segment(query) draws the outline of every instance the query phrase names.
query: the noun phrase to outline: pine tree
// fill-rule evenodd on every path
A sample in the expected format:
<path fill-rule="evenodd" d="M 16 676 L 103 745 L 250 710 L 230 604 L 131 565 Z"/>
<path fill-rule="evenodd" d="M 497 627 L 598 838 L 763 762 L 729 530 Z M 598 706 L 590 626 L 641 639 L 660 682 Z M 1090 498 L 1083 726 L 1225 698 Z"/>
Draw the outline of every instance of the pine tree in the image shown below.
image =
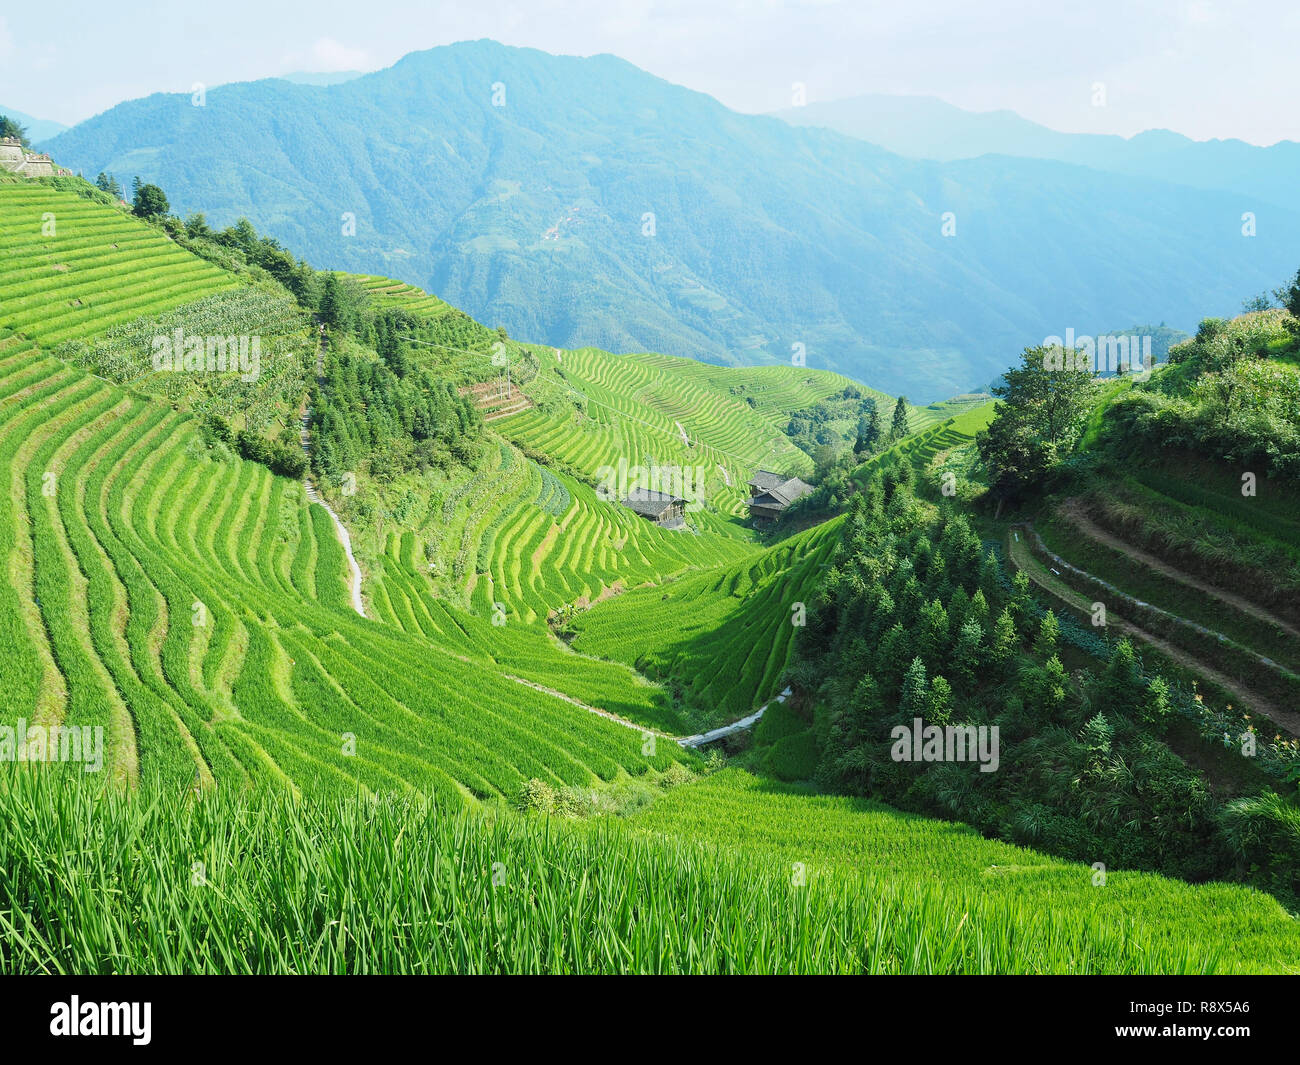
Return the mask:
<path fill-rule="evenodd" d="M 1030 589 L 1030 582 L 1026 573 L 1018 571 L 1013 579 L 1013 592 L 1010 605 L 1014 616 L 1019 625 L 1027 625 L 1032 615 L 1032 595 Z"/>
<path fill-rule="evenodd" d="M 971 598 L 960 584 L 952 593 L 947 602 L 947 607 L 950 623 L 954 630 L 959 631 L 961 627 L 966 621 L 970 613 L 971 605 Z"/>
<path fill-rule="evenodd" d="M 874 397 L 866 397 L 861 401 L 856 438 L 853 451 L 861 459 L 874 452 L 879 444 L 881 433 L 879 408 Z"/>
<path fill-rule="evenodd" d="M 899 710 L 905 718 L 925 717 L 928 707 L 928 697 L 925 664 L 918 655 L 912 661 L 904 675 L 900 691 Z"/>
<path fill-rule="evenodd" d="M 950 644 L 950 627 L 947 612 L 940 600 L 934 599 L 921 608 L 917 637 L 921 653 L 927 661 L 937 665 L 946 658 Z"/>
<path fill-rule="evenodd" d="M 924 716 L 927 721 L 939 725 L 945 725 L 950 721 L 952 705 L 952 688 L 948 681 L 942 675 L 936 675 L 931 682 L 927 702 L 927 708 Z"/>
<path fill-rule="evenodd" d="M 874 675 L 881 686 L 892 692 L 896 691 L 906 670 L 909 657 L 910 641 L 902 625 L 895 622 L 886 632 L 876 650 Z"/>
<path fill-rule="evenodd" d="M 320 317 L 325 324 L 333 329 L 337 327 L 341 311 L 337 274 L 330 273 L 325 276 L 320 303 Z"/>
<path fill-rule="evenodd" d="M 1003 589 L 1000 577 L 1001 570 L 997 554 L 991 547 L 984 558 L 980 567 L 979 582 L 980 588 L 983 592 L 990 607 L 994 607 L 1002 602 L 1003 594 Z"/>
<path fill-rule="evenodd" d="M 983 641 L 984 635 L 982 627 L 973 618 L 963 623 L 959 631 L 953 656 L 955 666 L 962 681 L 970 688 L 974 688 L 978 683 L 980 669 L 983 663 L 984 655 Z"/>
<path fill-rule="evenodd" d="M 1040 623 L 1038 635 L 1034 647 L 1036 654 L 1045 660 L 1056 654 L 1059 644 L 1060 626 L 1053 611 L 1047 610 Z"/>
<path fill-rule="evenodd" d="M 897 400 L 893 413 L 889 435 L 886 442 L 891 445 L 906 437 L 910 430 L 907 412 L 907 402 L 905 397 L 900 396 Z"/>
<path fill-rule="evenodd" d="M 1004 678 L 1019 648 L 1019 636 L 1014 619 L 1009 608 L 1005 608 L 996 620 L 991 642 L 990 659 Z"/>
<path fill-rule="evenodd" d="M 1116 646 L 1100 680 L 1100 703 L 1110 709 L 1129 716 L 1135 716 L 1141 713 L 1148 699 L 1147 685 L 1142 678 L 1140 666 L 1135 650 L 1126 636 Z"/>

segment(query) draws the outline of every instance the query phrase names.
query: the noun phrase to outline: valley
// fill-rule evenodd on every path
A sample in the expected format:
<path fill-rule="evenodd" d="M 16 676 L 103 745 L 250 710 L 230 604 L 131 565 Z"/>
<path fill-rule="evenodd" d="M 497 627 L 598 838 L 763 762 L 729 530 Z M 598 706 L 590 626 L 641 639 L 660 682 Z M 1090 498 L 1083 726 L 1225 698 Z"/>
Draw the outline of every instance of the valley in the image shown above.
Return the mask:
<path fill-rule="evenodd" d="M 103 775 L 0 740 L 0 795 L 14 827 L 0 833 L 0 972 L 1292 973 L 1300 956 L 1297 791 L 1300 671 L 1297 317 L 1282 308 L 1205 324 L 1150 375 L 1098 384 L 1057 375 L 1029 348 L 990 394 L 973 389 L 920 407 L 836 369 L 791 365 L 723 366 L 663 353 L 622 354 L 488 325 L 403 276 L 316 269 L 255 228 L 136 212 L 85 181 L 70 177 L 0 181 L 0 444 L 10 491 L 0 494 L 0 724 L 103 728 Z M 1002 770 L 891 761 L 886 736 L 914 720 L 1002 730 Z M 748 487 L 759 471 L 810 482 L 774 523 L 754 517 Z M 658 523 L 627 505 L 667 472 L 681 521 Z M 257 336 L 258 367 L 217 368 L 210 340 Z M 152 363 L 155 336 L 193 338 L 177 368 Z M 1058 429 L 1026 395 L 1072 398 Z"/>

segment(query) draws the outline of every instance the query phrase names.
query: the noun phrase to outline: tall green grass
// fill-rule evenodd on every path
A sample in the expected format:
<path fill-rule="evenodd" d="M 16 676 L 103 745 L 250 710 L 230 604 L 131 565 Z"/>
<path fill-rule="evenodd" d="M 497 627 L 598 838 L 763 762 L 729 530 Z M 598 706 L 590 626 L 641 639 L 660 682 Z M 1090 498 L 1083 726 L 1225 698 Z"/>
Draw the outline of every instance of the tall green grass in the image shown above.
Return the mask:
<path fill-rule="evenodd" d="M 450 811 L 419 797 L 293 799 L 285 792 L 127 793 L 56 772 L 5 767 L 0 780 L 0 973 L 783 973 L 1210 972 L 1225 944 L 1178 938 L 1062 907 L 1036 908 L 998 892 L 995 878 L 983 898 L 974 899 L 935 880 L 892 883 L 866 869 L 800 878 L 783 858 L 635 832 L 617 823 L 575 824 L 526 818 L 503 810 L 491 817 Z"/>

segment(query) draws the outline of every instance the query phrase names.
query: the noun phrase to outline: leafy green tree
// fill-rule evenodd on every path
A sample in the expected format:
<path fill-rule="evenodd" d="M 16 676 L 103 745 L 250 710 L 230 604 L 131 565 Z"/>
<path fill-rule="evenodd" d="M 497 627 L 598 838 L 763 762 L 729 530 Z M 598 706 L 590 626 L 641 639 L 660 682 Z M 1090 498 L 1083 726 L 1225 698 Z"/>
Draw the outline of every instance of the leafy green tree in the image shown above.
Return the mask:
<path fill-rule="evenodd" d="M 835 468 L 837 456 L 834 448 L 828 445 L 823 444 L 817 446 L 812 456 L 814 460 L 814 479 L 820 483 L 826 480 Z"/>
<path fill-rule="evenodd" d="M 250 221 L 245 217 L 240 217 L 234 226 L 222 231 L 218 238 L 220 242 L 243 252 L 245 256 L 252 257 L 258 242 L 258 237 L 255 229 Z"/>
<path fill-rule="evenodd" d="M 135 190 L 133 206 L 133 213 L 138 217 L 149 220 L 155 220 L 166 216 L 170 210 L 170 206 L 162 189 L 154 184 L 143 183 Z"/>
<path fill-rule="evenodd" d="M 102 172 L 97 177 L 96 182 L 96 186 L 101 190 L 121 200 L 123 193 L 122 188 L 113 175 Z"/>
<path fill-rule="evenodd" d="M 1274 294 L 1279 302 L 1295 319 L 1300 320 L 1300 270 L 1297 270 L 1295 277 L 1286 285 L 1278 289 Z"/>
<path fill-rule="evenodd" d="M 1006 372 L 1003 383 L 992 390 L 1002 400 L 989 427 L 977 434 L 977 447 L 991 474 L 991 489 L 1000 503 L 1019 497 L 1040 485 L 1046 474 L 1072 450 L 1081 432 L 1095 392 L 1095 379 L 1090 366 L 1077 364 L 1074 353 L 1042 346 L 1023 350 L 1021 365 Z"/>
<path fill-rule="evenodd" d="M 203 212 L 194 212 L 187 217 L 185 223 L 185 231 L 190 238 L 199 239 L 211 238 L 213 233 L 208 224 Z"/>
<path fill-rule="evenodd" d="M 26 149 L 31 147 L 27 131 L 18 121 L 7 116 L 0 116 L 0 139 L 9 138 L 17 139 Z"/>

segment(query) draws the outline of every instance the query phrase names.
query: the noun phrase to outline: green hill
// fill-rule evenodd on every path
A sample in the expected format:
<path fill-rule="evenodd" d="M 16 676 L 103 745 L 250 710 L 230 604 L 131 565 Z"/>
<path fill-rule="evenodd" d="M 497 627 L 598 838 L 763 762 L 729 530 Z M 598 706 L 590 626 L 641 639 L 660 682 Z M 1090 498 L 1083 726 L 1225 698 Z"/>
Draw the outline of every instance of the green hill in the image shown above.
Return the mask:
<path fill-rule="evenodd" d="M 556 347 L 661 352 L 722 364 L 783 364 L 803 350 L 809 363 L 924 402 L 981 386 L 1003 369 L 1004 354 L 1043 336 L 1138 321 L 1164 321 L 1188 330 L 1206 311 L 1235 306 L 1288 270 L 1300 232 L 1300 215 L 1274 206 L 1252 240 L 1241 239 L 1242 192 L 1188 188 L 1180 165 L 1155 177 L 1117 174 L 1087 166 L 990 154 L 945 164 L 910 160 L 843 134 L 730 111 L 708 96 L 662 81 L 613 56 L 558 56 L 481 39 L 413 53 L 381 71 L 336 85 L 310 86 L 272 79 L 212 88 L 202 109 L 192 107 L 189 93 L 157 94 L 120 104 L 42 145 L 67 166 L 159 182 L 182 215 L 200 209 L 221 226 L 245 216 L 319 266 L 402 278 L 442 296 L 489 326 Z"/>
<path fill-rule="evenodd" d="M 773 709 L 737 762 L 779 777 L 807 778 L 827 728 L 809 703 L 798 643 L 826 631 L 827 578 L 855 547 L 856 513 L 762 534 L 742 520 L 743 478 L 774 459 L 809 468 L 781 427 L 792 414 L 858 385 L 836 375 L 784 366 L 728 371 L 663 357 L 552 349 L 506 339 L 434 297 L 384 278 L 321 278 L 250 237 L 198 238 L 135 220 L 77 185 L 3 184 L 0 275 L 32 287 L 0 331 L 0 453 L 10 490 L 0 495 L 1 801 L 0 972 L 1177 972 L 1294 970 L 1295 924 L 1272 896 L 1238 885 L 1190 884 L 1115 864 L 1100 887 L 1093 866 L 983 838 L 963 826 L 749 774 L 680 748 L 676 737 L 747 714 L 793 682 L 800 696 Z M 909 412 L 914 433 L 854 471 L 866 497 L 892 491 L 899 535 L 912 543 L 935 475 L 952 466 L 969 490 L 979 472 L 972 441 L 993 412 L 975 396 Z M 601 494 L 601 468 L 619 462 L 705 467 L 709 496 L 686 530 L 660 529 Z M 237 330 L 266 329 L 261 371 L 159 372 L 146 359 L 153 335 Z M 473 387 L 494 381 L 499 342 L 530 405 L 501 417 L 479 411 Z M 71 745 L 71 728 L 102 729 L 101 774 L 79 764 L 32 765 Z M 273 466 L 300 427 L 311 459 L 307 480 L 276 475 Z M 362 575 L 363 618 L 352 606 L 351 564 L 332 509 L 342 512 Z M 328 448 L 363 459 L 351 482 L 321 468 Z M 1232 521 L 1286 532 L 1290 518 L 1278 508 Z M 976 534 L 956 527 L 947 545 L 956 575 Z M 25 229 L 49 211 L 73 223 L 38 239 Z M 134 249 L 152 266 L 117 271 Z"/>

